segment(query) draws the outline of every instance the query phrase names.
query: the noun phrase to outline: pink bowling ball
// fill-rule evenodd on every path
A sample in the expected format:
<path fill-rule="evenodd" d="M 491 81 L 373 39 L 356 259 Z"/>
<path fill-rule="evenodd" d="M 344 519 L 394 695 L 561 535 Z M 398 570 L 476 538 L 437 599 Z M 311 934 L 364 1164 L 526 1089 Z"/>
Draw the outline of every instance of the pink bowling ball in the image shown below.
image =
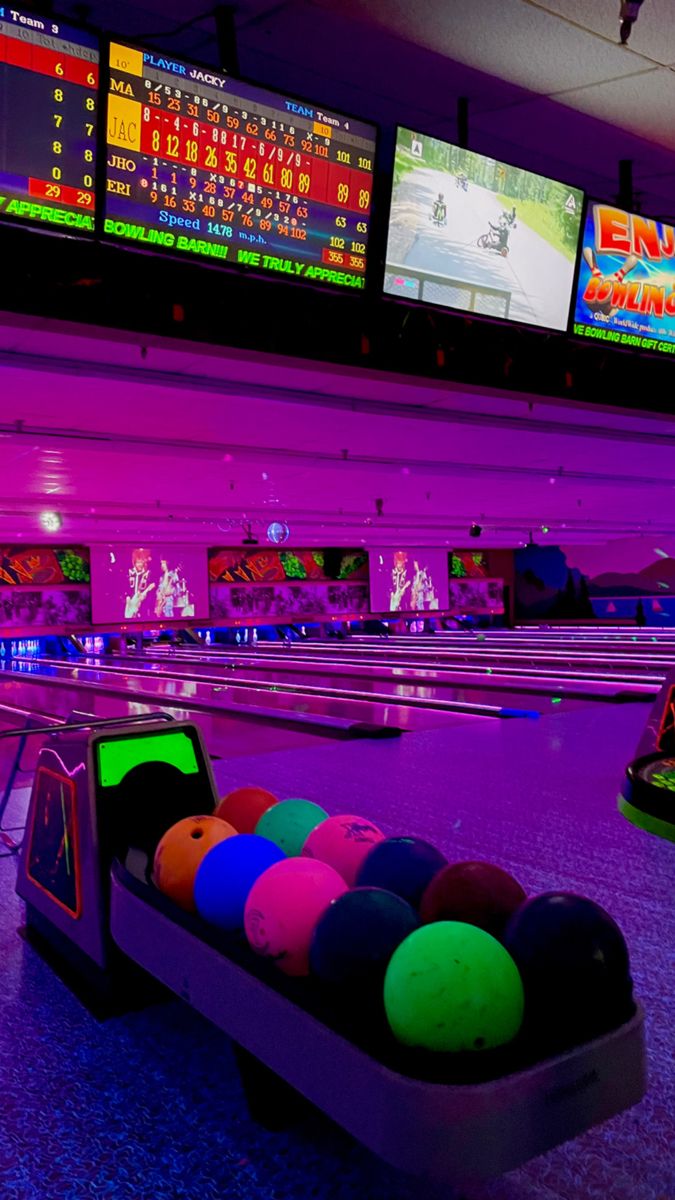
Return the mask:
<path fill-rule="evenodd" d="M 309 834 L 301 852 L 302 856 L 318 860 L 331 866 L 338 872 L 349 886 L 354 886 L 357 874 L 363 861 L 374 845 L 384 839 L 385 835 L 372 823 L 361 817 L 352 815 L 337 815 L 322 822 Z"/>
<path fill-rule="evenodd" d="M 309 949 L 315 926 L 327 907 L 348 889 L 344 880 L 333 868 L 324 863 L 307 858 L 298 857 L 284 860 L 271 866 L 256 880 L 247 898 L 244 915 L 244 929 L 250 945 L 255 952 L 273 960 L 280 969 L 290 976 L 309 975 Z"/>

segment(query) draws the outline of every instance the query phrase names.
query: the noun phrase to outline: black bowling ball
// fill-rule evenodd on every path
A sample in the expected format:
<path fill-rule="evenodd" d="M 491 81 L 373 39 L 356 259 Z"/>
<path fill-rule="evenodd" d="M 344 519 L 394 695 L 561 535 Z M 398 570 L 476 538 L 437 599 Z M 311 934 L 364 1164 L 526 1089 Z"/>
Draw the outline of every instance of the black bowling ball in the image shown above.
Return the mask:
<path fill-rule="evenodd" d="M 520 970 L 525 992 L 525 1032 L 538 1044 L 552 1051 L 583 1043 L 624 1023 L 634 1011 L 628 950 L 621 931 L 613 919 L 601 906 L 589 899 L 571 893 L 549 892 L 534 897 L 523 903 L 510 920 L 504 936 L 504 944 Z"/>

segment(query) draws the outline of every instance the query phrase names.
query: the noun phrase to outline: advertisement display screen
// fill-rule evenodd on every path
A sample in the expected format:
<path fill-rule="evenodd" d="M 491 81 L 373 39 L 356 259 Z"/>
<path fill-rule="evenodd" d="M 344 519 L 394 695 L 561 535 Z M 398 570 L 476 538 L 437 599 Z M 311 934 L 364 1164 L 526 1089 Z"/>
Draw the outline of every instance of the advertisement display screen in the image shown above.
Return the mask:
<path fill-rule="evenodd" d="M 64 24 L 57 18 L 45 18 L 0 4 L 0 215 L 39 225 L 58 232 L 94 232 L 96 144 L 99 56 L 98 38 Z"/>
<path fill-rule="evenodd" d="M 158 53 L 112 43 L 110 50 L 110 75 L 107 120 L 107 183 L 104 234 L 146 248 L 169 250 L 223 264 L 247 267 L 293 279 L 354 289 L 365 287 L 376 136 L 375 126 Z"/>
<path fill-rule="evenodd" d="M 587 212 L 580 259 L 573 333 L 613 344 L 675 354 L 675 227 L 603 203 L 589 203 Z"/>
<path fill-rule="evenodd" d="M 209 612 L 206 550 L 199 547 L 169 544 L 140 547 L 133 544 L 91 546 L 91 568 L 92 620 L 94 624 L 121 624 L 132 621 L 150 623 L 208 618 Z"/>
<path fill-rule="evenodd" d="M 398 128 L 394 180 L 386 257 L 385 292 L 399 297 L 549 329 L 567 329 L 583 203 L 583 191 L 404 128 Z"/>
<path fill-rule="evenodd" d="M 372 612 L 406 612 L 443 611 L 448 609 L 448 552 L 436 549 L 401 549 L 385 548 L 370 550 L 370 606 Z"/>

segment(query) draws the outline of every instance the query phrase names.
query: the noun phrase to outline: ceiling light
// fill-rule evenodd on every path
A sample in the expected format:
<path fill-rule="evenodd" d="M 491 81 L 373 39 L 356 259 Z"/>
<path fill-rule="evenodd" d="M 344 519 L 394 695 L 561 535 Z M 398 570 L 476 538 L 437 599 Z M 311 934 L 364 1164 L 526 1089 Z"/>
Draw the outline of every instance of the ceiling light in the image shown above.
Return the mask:
<path fill-rule="evenodd" d="M 56 533 L 62 528 L 62 517 L 58 512 L 50 510 L 45 510 L 40 513 L 39 518 L 39 522 L 42 529 L 48 533 Z"/>

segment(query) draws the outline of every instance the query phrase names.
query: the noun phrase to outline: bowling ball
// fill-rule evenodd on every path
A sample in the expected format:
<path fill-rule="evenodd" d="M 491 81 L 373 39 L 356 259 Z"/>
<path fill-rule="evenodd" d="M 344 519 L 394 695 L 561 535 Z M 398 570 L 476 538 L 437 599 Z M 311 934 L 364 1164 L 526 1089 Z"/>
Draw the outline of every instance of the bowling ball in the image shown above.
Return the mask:
<path fill-rule="evenodd" d="M 417 910 L 423 894 L 431 879 L 447 864 L 447 859 L 434 847 L 422 839 L 411 837 L 393 837 L 385 839 L 374 846 L 365 859 L 357 874 L 356 883 L 358 887 L 374 887 L 393 892 L 409 902 Z"/>
<path fill-rule="evenodd" d="M 155 885 L 162 893 L 168 896 L 178 905 L 188 911 L 196 911 L 194 899 L 194 884 L 196 873 L 204 857 L 213 846 L 236 835 L 236 831 L 231 825 L 213 816 L 196 816 L 185 818 L 172 826 L 160 840 L 154 855 L 152 878 Z"/>
<path fill-rule="evenodd" d="M 536 1040 L 553 1049 L 581 1043 L 626 1021 L 633 1012 L 632 987 L 628 950 L 621 931 L 609 914 L 592 900 L 571 893 L 549 892 L 531 898 L 519 908 L 508 923 L 503 942 L 518 966 L 524 983 L 526 1000 L 525 1021 L 528 1032 Z"/>
<path fill-rule="evenodd" d="M 314 860 L 298 857 L 276 863 L 263 873 L 253 885 L 246 901 L 244 915 L 244 929 L 250 945 L 255 952 L 272 960 L 286 975 L 301 976 L 309 975 L 309 950 L 315 926 L 329 905 L 347 890 L 344 881 L 332 867 Z"/>
<path fill-rule="evenodd" d="M 255 833 L 276 843 L 288 857 L 299 856 L 309 835 L 316 826 L 327 818 L 328 814 L 320 806 L 303 799 L 288 799 L 273 805 L 261 816 L 255 828 Z"/>
<path fill-rule="evenodd" d="M 338 1000 L 372 1008 L 376 1002 L 381 1013 L 383 979 L 394 949 L 419 925 L 416 913 L 406 901 L 390 892 L 375 888 L 357 888 L 348 891 L 327 908 L 316 925 L 310 947 L 310 969 L 313 974 L 336 990 Z"/>
<path fill-rule="evenodd" d="M 501 938 L 507 923 L 513 913 L 526 899 L 526 893 L 519 883 L 508 873 L 497 866 L 486 862 L 473 861 L 453 864 L 445 867 L 431 880 L 423 895 L 420 910 L 421 919 L 424 924 L 441 920 L 459 921 L 475 925 L 496 937 Z"/>
<path fill-rule="evenodd" d="M 406 938 L 394 952 L 385 975 L 384 1001 L 387 1017 L 394 1036 L 405 1045 L 443 1052 L 478 1051 L 502 1046 L 513 1040 L 520 1030 L 524 1004 L 523 985 L 515 963 L 503 946 L 489 934 L 473 925 L 442 921 L 421 927 Z"/>
<path fill-rule="evenodd" d="M 245 786 L 233 790 L 221 799 L 216 809 L 215 815 L 231 824 L 240 833 L 252 834 L 255 830 L 257 824 L 262 816 L 269 808 L 278 803 L 277 797 L 265 789 L 255 786 Z"/>
<path fill-rule="evenodd" d="M 110 802 L 101 816 L 113 855 L 124 862 L 130 848 L 142 851 L 147 858 L 149 879 L 157 845 L 168 829 L 188 814 L 200 815 L 204 811 L 205 803 L 202 789 L 196 785 L 197 776 L 185 776 L 176 766 L 159 762 L 143 762 L 129 770 L 117 786 L 108 789 Z"/>
<path fill-rule="evenodd" d="M 203 919 L 216 926 L 229 931 L 234 931 L 243 928 L 245 903 L 252 886 L 262 873 L 274 864 L 283 860 L 285 856 L 278 846 L 266 839 L 253 834 L 241 834 L 221 842 L 208 851 L 197 870 L 194 886 L 194 899 L 197 911 Z"/>
<path fill-rule="evenodd" d="M 324 820 L 312 830 L 302 849 L 302 856 L 315 858 L 332 866 L 344 879 L 349 886 L 353 886 L 359 869 L 363 861 L 374 845 L 384 839 L 384 834 L 372 823 L 361 817 L 350 815 L 339 815 Z"/>

